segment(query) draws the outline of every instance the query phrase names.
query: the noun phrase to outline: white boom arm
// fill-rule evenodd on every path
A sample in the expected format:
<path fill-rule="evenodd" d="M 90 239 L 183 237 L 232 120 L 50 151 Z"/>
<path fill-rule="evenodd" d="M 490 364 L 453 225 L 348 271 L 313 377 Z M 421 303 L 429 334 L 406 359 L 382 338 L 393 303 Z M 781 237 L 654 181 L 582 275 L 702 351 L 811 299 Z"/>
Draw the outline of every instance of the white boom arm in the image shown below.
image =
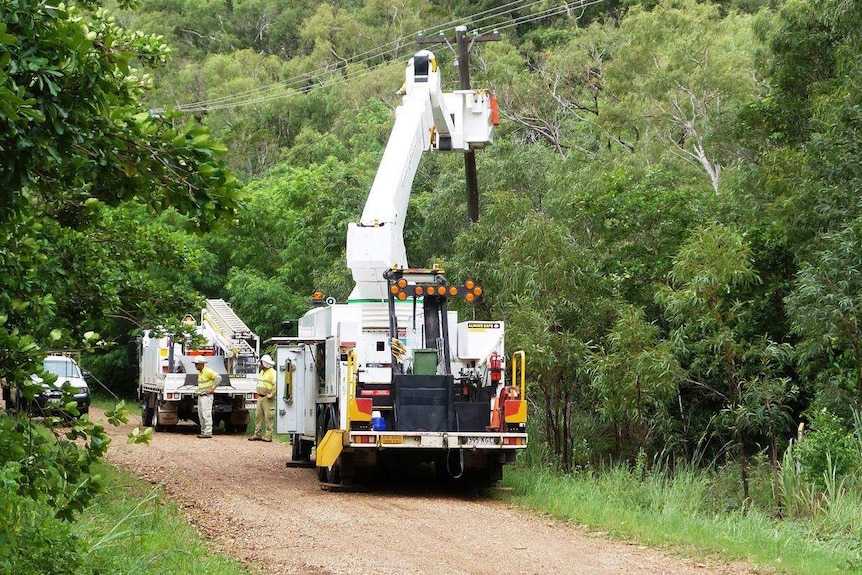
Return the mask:
<path fill-rule="evenodd" d="M 439 70 L 433 53 L 422 49 L 411 58 L 406 68 L 402 102 L 395 110 L 395 122 L 359 222 L 349 224 L 347 239 L 347 259 L 355 284 L 350 300 L 385 300 L 387 284 L 382 275 L 395 264 L 406 269 L 407 261 L 403 235 L 403 230 L 412 183 L 423 151 L 465 151 L 482 147 L 491 142 L 492 120 L 492 96 L 484 91 L 462 90 L 445 93 L 441 91 Z"/>

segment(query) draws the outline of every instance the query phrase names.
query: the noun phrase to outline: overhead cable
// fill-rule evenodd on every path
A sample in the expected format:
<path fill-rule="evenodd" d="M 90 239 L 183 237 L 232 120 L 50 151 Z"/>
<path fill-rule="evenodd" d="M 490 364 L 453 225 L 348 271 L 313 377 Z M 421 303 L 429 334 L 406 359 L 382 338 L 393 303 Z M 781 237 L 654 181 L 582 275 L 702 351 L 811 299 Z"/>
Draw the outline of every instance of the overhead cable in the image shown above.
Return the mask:
<path fill-rule="evenodd" d="M 301 95 L 363 77 L 394 62 L 390 60 L 381 62 L 357 72 L 350 72 L 349 67 L 355 67 L 385 55 L 393 49 L 404 49 L 418 43 L 416 39 L 420 34 L 433 35 L 459 22 L 469 22 L 477 32 L 481 29 L 489 31 L 493 29 L 498 31 L 525 24 L 569 12 L 573 9 L 582 9 L 602 2 L 605 0 L 585 0 L 575 5 L 567 4 L 512 18 L 511 21 L 500 21 L 481 26 L 477 26 L 482 22 L 504 17 L 518 11 L 542 4 L 546 0 L 536 0 L 528 2 L 524 0 L 516 0 L 499 7 L 486 10 L 465 18 L 450 21 L 413 34 L 409 36 L 401 36 L 387 43 L 351 57 L 342 60 L 343 65 L 328 65 L 270 85 L 229 95 L 176 106 L 175 110 L 183 112 L 201 112 L 227 109 L 237 107 L 258 104 L 295 95 Z"/>

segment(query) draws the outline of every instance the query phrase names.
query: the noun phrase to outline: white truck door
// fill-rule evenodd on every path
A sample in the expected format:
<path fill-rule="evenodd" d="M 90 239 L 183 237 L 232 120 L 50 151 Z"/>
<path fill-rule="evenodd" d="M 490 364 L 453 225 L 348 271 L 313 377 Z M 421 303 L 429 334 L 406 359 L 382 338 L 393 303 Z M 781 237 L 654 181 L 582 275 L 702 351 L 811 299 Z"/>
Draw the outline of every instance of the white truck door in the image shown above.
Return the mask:
<path fill-rule="evenodd" d="M 303 352 L 304 346 L 293 346 L 285 347 L 279 346 L 276 351 L 277 379 L 276 434 L 289 434 L 302 432 L 301 426 L 303 412 L 308 410 L 305 399 L 308 394 L 303 393 L 306 376 L 306 362 Z"/>

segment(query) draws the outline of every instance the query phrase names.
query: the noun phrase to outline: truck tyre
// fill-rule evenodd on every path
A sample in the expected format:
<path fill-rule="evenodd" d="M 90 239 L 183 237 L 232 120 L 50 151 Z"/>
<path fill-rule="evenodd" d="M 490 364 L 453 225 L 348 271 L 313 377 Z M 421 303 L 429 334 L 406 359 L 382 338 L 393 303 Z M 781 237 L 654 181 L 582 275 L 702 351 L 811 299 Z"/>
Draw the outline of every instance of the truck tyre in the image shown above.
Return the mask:
<path fill-rule="evenodd" d="M 295 462 L 300 461 L 302 457 L 301 455 L 302 451 L 301 444 L 302 442 L 298 434 L 294 434 L 291 438 L 291 460 Z"/>
<path fill-rule="evenodd" d="M 300 458 L 302 461 L 309 462 L 311 461 L 311 453 L 315 444 L 311 441 L 307 440 L 300 440 L 300 449 L 301 451 Z"/>
<path fill-rule="evenodd" d="M 334 465 L 329 468 L 324 469 L 326 482 L 332 484 L 340 484 L 342 479 L 341 474 L 341 462 L 343 455 L 338 457 L 339 458 Z"/>
<path fill-rule="evenodd" d="M 155 424 L 154 419 L 154 407 L 145 405 L 142 411 L 142 422 L 145 427 L 154 427 Z"/>

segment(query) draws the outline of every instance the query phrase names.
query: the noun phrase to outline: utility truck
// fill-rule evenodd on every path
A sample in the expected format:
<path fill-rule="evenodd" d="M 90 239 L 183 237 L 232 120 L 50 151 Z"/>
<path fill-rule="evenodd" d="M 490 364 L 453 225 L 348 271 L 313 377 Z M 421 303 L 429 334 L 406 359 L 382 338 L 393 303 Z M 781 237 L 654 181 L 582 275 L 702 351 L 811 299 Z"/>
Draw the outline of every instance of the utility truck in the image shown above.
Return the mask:
<path fill-rule="evenodd" d="M 197 412 L 197 386 L 198 372 L 193 362 L 203 356 L 207 365 L 221 375 L 222 379 L 214 394 L 213 411 L 214 428 L 223 423 L 227 432 L 240 432 L 246 429 L 250 419 L 249 413 L 256 405 L 256 378 L 260 344 L 260 340 L 235 313 L 227 302 L 221 299 L 208 299 L 200 314 L 200 322 L 191 314 L 184 316 L 183 321 L 197 337 L 165 333 L 158 329 L 143 331 L 140 344 L 139 397 L 142 403 L 143 424 L 159 431 L 173 429 L 183 420 L 200 424 Z"/>
<path fill-rule="evenodd" d="M 356 285 L 345 304 L 319 297 L 314 307 L 298 320 L 297 336 L 268 339 L 276 348 L 277 376 L 276 433 L 291 435 L 293 460 L 315 461 L 320 481 L 327 483 L 349 482 L 381 465 L 432 462 L 442 476 L 488 485 L 502 478 L 502 467 L 527 446 L 524 352 L 516 352 L 510 360 L 504 357 L 504 321 L 461 321 L 447 303 L 455 298 L 474 303 L 483 297 L 483 288 L 474 279 L 454 284 L 440 268 L 417 269 L 409 268 L 402 234 L 412 182 L 424 151 L 466 152 L 488 146 L 497 117 L 496 100 L 489 92 L 466 90 L 443 92 L 435 54 L 423 49 L 408 61 L 402 101 L 395 111 L 395 122 L 360 220 L 348 226 L 346 260 Z"/>

